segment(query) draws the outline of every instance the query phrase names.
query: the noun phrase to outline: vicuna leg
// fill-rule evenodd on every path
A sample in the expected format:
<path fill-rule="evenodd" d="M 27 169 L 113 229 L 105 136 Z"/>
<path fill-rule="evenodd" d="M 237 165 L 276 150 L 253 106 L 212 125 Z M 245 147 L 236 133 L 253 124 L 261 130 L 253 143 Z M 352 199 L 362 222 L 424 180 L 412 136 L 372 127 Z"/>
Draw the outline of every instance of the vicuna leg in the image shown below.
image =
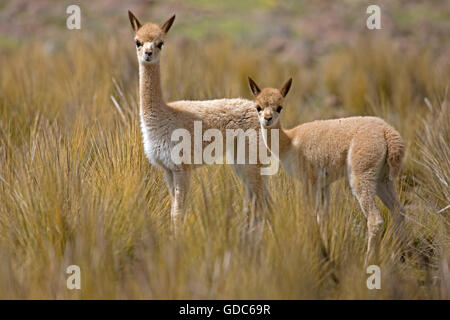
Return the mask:
<path fill-rule="evenodd" d="M 327 185 L 325 179 L 325 175 L 318 179 L 310 179 L 310 183 L 307 187 L 307 195 L 314 197 L 315 203 L 315 211 L 317 223 L 317 229 L 321 240 L 320 247 L 321 253 L 323 257 L 330 265 L 332 271 L 334 267 L 334 263 L 331 258 L 327 248 L 328 239 L 327 234 L 327 224 L 331 198 L 331 190 L 330 185 Z M 338 279 L 333 270 L 330 274 L 332 279 L 335 283 L 339 283 Z"/>
<path fill-rule="evenodd" d="M 163 176 L 168 190 L 171 202 L 171 206 L 174 200 L 174 177 L 172 171 L 164 168 L 163 171 Z"/>
<path fill-rule="evenodd" d="M 328 219 L 328 215 L 330 194 L 330 187 L 328 186 L 319 188 L 318 186 L 316 189 L 315 210 L 316 218 L 319 230 L 323 241 L 326 242 L 327 237 L 326 236 L 326 224 Z"/>
<path fill-rule="evenodd" d="M 172 171 L 173 179 L 173 187 L 174 197 L 171 208 L 171 216 L 173 224 L 176 230 L 176 224 L 178 223 L 184 212 L 187 198 L 187 194 L 189 190 L 190 178 L 190 171 Z"/>
<path fill-rule="evenodd" d="M 246 216 L 250 213 L 250 209 L 251 197 L 249 188 L 247 186 L 246 180 L 248 179 L 246 173 L 245 169 L 245 165 L 232 165 L 232 167 L 236 174 L 239 178 L 241 180 L 244 182 L 244 193 L 243 212 Z"/>
<path fill-rule="evenodd" d="M 377 187 L 377 194 L 384 204 L 390 211 L 393 214 L 395 222 L 400 224 L 403 222 L 404 218 L 405 211 L 399 200 L 395 190 L 394 182 L 387 177 L 384 178 L 384 179 L 378 182 Z"/>
<path fill-rule="evenodd" d="M 407 235 L 405 231 L 404 220 L 405 211 L 399 200 L 395 190 L 394 182 L 386 176 L 384 179 L 380 180 L 377 186 L 377 194 L 384 204 L 390 211 L 393 216 L 394 224 L 395 227 L 394 232 L 395 237 L 402 246 L 406 245 Z"/>
<path fill-rule="evenodd" d="M 310 178 L 310 184 L 308 187 L 310 192 L 310 196 L 314 197 L 315 205 L 315 212 L 318 228 L 323 241 L 325 243 L 327 242 L 326 231 L 326 224 L 328 217 L 328 212 L 330 203 L 330 199 L 331 195 L 330 186 L 326 184 L 326 171 L 320 171 L 319 173 Z"/>
<path fill-rule="evenodd" d="M 265 183 L 265 178 L 261 174 L 259 165 L 233 165 L 233 168 L 238 176 L 243 181 L 245 188 L 245 194 L 243 210 L 245 214 L 249 217 L 249 225 L 252 226 L 255 218 L 259 218 L 266 211 L 271 209 L 272 202 Z"/>
<path fill-rule="evenodd" d="M 317 221 L 322 233 L 324 232 L 325 225 L 328 218 L 328 213 L 330 202 L 331 194 L 330 185 L 323 185 L 317 184 L 315 188 L 315 207 L 316 217 Z"/>
<path fill-rule="evenodd" d="M 350 182 L 353 192 L 358 200 L 362 210 L 367 219 L 368 235 L 368 244 L 367 253 L 365 261 L 366 266 L 372 260 L 377 259 L 378 249 L 378 244 L 382 230 L 383 224 L 383 219 L 376 205 L 376 180 L 372 177 L 363 175 L 359 176 L 352 172 Z"/>
<path fill-rule="evenodd" d="M 385 162 L 386 152 L 386 146 L 378 141 L 384 141 L 384 134 L 375 130 L 367 130 L 354 138 L 350 145 L 347 163 L 349 176 L 350 185 L 354 194 L 358 200 L 361 208 L 367 219 L 368 237 L 368 245 L 365 263 L 367 265 L 378 258 L 378 245 L 382 231 L 384 221 L 376 205 L 377 184 Z"/>

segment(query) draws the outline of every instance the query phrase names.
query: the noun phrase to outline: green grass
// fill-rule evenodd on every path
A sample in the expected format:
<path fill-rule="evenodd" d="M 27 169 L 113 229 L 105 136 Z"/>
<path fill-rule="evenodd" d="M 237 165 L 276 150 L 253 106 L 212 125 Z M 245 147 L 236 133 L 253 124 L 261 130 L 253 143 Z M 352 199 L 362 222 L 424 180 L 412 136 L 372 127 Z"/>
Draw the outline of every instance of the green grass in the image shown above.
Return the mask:
<path fill-rule="evenodd" d="M 379 40 L 363 42 L 317 58 L 315 63 L 306 67 L 282 60 L 276 55 L 223 40 L 176 45 L 168 39 L 162 57 L 163 92 L 168 100 L 189 98 L 250 97 L 245 76 L 250 75 L 264 86 L 278 86 L 290 75 L 294 75 L 294 83 L 283 112 L 284 123 L 289 126 L 313 119 L 372 114 L 383 117 L 400 131 L 407 145 L 406 163 L 398 186 L 401 199 L 407 208 L 408 247 L 403 249 L 398 244 L 388 211 L 380 205 L 387 226 L 381 243 L 382 290 L 368 291 L 363 263 L 367 235 L 365 219 L 344 180 L 334 186 L 332 212 L 328 226 L 328 248 L 333 264 L 323 260 L 312 208 L 303 194 L 300 182 L 292 180 L 282 171 L 269 182 L 276 209 L 260 239 L 247 231 L 242 213 L 243 187 L 227 166 L 205 167 L 194 172 L 189 208 L 179 233 L 175 236 L 170 230 L 169 199 L 159 171 L 149 165 L 144 156 L 138 122 L 137 61 L 130 39 L 81 39 L 66 39 L 61 49 L 47 53 L 39 43 L 0 52 L 0 262 L 0 298 L 87 298 L 173 298 L 296 299 L 300 298 L 373 299 L 397 298 L 401 299 L 448 298 L 447 286 L 450 276 L 444 267 L 449 257 L 449 210 L 439 211 L 449 205 L 450 115 L 445 93 L 449 82 L 449 61 L 421 48 L 404 53 Z M 66 267 L 72 264 L 81 266 L 82 289 L 71 291 L 66 288 Z M 109 98 L 117 99 L 124 115 L 123 119 Z M 330 272 L 335 273 L 340 282 L 337 286 L 331 279 Z M 422 100 L 426 95 L 430 99 L 431 111 Z M 336 98 L 334 104 L 325 103 L 332 94 Z M 404 263 L 399 263 L 402 250 L 406 251 Z"/>
<path fill-rule="evenodd" d="M 410 28 L 416 25 L 422 21 L 448 22 L 450 18 L 450 10 L 448 9 L 442 8 L 442 10 L 435 10 L 435 8 L 429 7 L 422 4 L 416 4 L 406 9 L 402 8 L 402 14 L 396 15 L 396 20 L 398 24 L 402 27 L 406 27 Z"/>

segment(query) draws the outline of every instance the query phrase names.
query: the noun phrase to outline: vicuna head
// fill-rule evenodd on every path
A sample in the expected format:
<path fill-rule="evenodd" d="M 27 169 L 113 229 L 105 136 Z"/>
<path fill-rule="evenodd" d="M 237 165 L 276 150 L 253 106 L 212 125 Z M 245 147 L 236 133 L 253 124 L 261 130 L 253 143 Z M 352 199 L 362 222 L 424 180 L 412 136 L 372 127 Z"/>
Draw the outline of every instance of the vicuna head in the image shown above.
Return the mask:
<path fill-rule="evenodd" d="M 256 104 L 256 108 L 258 112 L 259 121 L 264 128 L 269 128 L 275 126 L 278 122 L 280 118 L 280 114 L 283 108 L 283 103 L 285 97 L 289 91 L 292 83 L 292 78 L 285 82 L 283 86 L 279 89 L 271 88 L 265 88 L 261 90 L 255 82 L 255 81 L 248 77 L 250 88 L 255 99 Z"/>
<path fill-rule="evenodd" d="M 140 63 L 155 63 L 159 61 L 160 52 L 164 44 L 165 36 L 170 29 L 175 19 L 175 15 L 174 15 L 161 25 L 150 23 L 141 24 L 131 11 L 128 11 L 130 22 L 135 34 L 135 40 L 138 59 Z"/>

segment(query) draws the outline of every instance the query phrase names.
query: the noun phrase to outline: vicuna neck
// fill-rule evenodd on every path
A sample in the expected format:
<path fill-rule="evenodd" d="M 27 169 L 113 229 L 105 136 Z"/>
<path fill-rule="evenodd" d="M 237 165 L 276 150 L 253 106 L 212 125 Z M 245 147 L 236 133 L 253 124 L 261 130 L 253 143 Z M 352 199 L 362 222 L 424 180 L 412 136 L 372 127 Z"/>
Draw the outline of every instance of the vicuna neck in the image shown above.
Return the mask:
<path fill-rule="evenodd" d="M 270 144 L 272 140 L 271 136 L 273 130 L 278 130 L 279 139 L 278 154 L 275 155 L 280 159 L 283 158 L 285 154 L 289 151 L 291 144 L 291 139 L 286 133 L 286 132 L 281 126 L 280 122 L 279 121 L 276 125 L 270 128 L 267 128 L 267 139 L 265 139 L 265 143 L 267 148 L 273 152 L 272 148 L 271 148 Z"/>
<path fill-rule="evenodd" d="M 160 75 L 160 66 L 159 62 L 155 63 L 148 63 L 146 64 L 140 63 L 139 66 L 140 98 L 140 106 L 142 114 L 149 114 L 156 110 L 164 107 L 165 106 L 162 94 Z"/>

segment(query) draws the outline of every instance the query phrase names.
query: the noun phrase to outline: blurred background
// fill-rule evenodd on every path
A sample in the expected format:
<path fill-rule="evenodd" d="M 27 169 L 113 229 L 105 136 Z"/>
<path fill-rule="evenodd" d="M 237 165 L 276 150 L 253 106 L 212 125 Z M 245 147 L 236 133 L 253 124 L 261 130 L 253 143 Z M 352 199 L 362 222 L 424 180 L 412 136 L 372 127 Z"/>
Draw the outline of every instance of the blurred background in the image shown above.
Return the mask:
<path fill-rule="evenodd" d="M 450 1 L 389 0 L 369 1 L 236 0 L 136 1 L 104 0 L 90 1 L 0 0 L 0 298 L 94 298 L 313 299 L 333 298 L 338 299 L 450 299 L 449 249 L 450 239 L 450 115 L 447 95 L 450 76 Z M 383 118 L 400 131 L 408 150 L 398 190 L 409 216 L 407 224 L 408 244 L 405 248 L 397 242 L 388 211 L 380 204 L 386 226 L 381 245 L 382 290 L 367 290 L 363 259 L 367 237 L 366 222 L 345 181 L 336 183 L 326 246 L 331 260 L 325 262 L 320 252 L 320 238 L 315 232 L 314 211 L 302 193 L 301 183 L 286 176 L 282 170 L 269 182 L 276 209 L 270 226 L 259 239 L 247 234 L 242 213 L 242 186 L 227 167 L 208 167 L 195 171 L 186 222 L 177 237 L 170 235 L 170 201 L 159 171 L 149 166 L 143 154 L 138 118 L 138 65 L 127 10 L 133 11 L 140 21 L 161 23 L 175 13 L 177 18 L 167 37 L 161 59 L 163 92 L 166 100 L 238 97 L 251 98 L 246 79 L 249 75 L 262 86 L 278 87 L 291 75 L 294 82 L 281 117 L 286 128 L 307 121 L 357 115 L 375 115 Z M 82 267 L 82 290 L 67 290 L 65 268 L 73 263 Z M 367 9 L 372 3 L 381 6 L 381 30 L 366 29 Z M 67 30 L 67 5 L 78 4 L 81 10 L 81 30 Z M 339 286 L 331 280 L 332 272 L 339 280 Z"/>
<path fill-rule="evenodd" d="M 382 13 L 382 30 L 371 31 L 366 28 L 366 9 L 371 2 L 355 0 L 334 1 L 254 0 L 245 1 L 195 0 L 176 1 L 138 0 L 123 1 L 117 0 L 80 1 L 63 1 L 41 0 L 36 1 L 16 0 L 2 0 L 0 29 L 2 47 L 11 47 L 19 44 L 22 39 L 38 38 L 51 47 L 63 43 L 69 35 L 82 34 L 87 37 L 96 37 L 103 35 L 126 37 L 130 31 L 125 27 L 127 10 L 131 10 L 143 20 L 161 21 L 173 13 L 177 14 L 176 32 L 172 32 L 171 40 L 190 41 L 206 41 L 218 37 L 229 38 L 234 42 L 271 51 L 282 52 L 286 59 L 293 59 L 301 63 L 314 61 L 317 56 L 343 46 L 353 44 L 361 37 L 369 37 L 375 35 L 394 38 L 397 45 L 405 49 L 409 47 L 419 46 L 448 53 L 449 35 L 450 1 L 408 1 L 404 0 L 390 1 L 381 0 L 374 3 L 380 6 Z M 67 32 L 65 18 L 66 7 L 71 4 L 78 4 L 82 12 L 82 30 L 75 32 Z"/>

